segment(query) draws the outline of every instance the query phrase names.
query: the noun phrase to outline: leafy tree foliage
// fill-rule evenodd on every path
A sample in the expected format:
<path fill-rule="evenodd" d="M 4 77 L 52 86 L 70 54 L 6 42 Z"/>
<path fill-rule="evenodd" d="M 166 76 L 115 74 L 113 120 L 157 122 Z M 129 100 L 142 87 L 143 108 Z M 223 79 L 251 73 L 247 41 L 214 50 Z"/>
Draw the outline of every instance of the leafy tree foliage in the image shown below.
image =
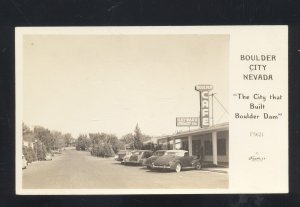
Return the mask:
<path fill-rule="evenodd" d="M 51 131 L 48 129 L 41 126 L 34 126 L 33 130 L 32 130 L 24 123 L 22 124 L 23 128 L 23 140 L 30 142 L 33 146 L 33 148 L 29 146 L 24 146 L 23 149 L 23 153 L 25 157 L 28 162 L 37 160 L 44 160 L 45 158 L 46 153 L 62 148 L 66 146 L 66 140 L 70 140 L 72 139 L 71 134 L 62 134 L 61 132 L 55 131 Z"/>
<path fill-rule="evenodd" d="M 70 133 L 66 133 L 65 135 L 64 133 L 63 140 L 64 138 L 64 143 L 66 147 L 71 146 L 72 139 L 73 139 L 71 134 Z"/>
<path fill-rule="evenodd" d="M 127 133 L 129 134 L 124 135 L 121 140 L 122 140 L 125 145 L 129 145 L 133 143 L 134 141 L 134 135 L 131 133 Z"/>
<path fill-rule="evenodd" d="M 38 141 L 34 147 L 34 150 L 37 154 L 37 159 L 40 160 L 44 160 L 47 152 L 46 146 L 40 141 Z"/>
<path fill-rule="evenodd" d="M 134 131 L 134 139 L 133 141 L 134 149 L 138 149 L 138 150 L 142 149 L 143 145 L 143 136 L 139 127 L 137 123 L 135 130 Z"/>
<path fill-rule="evenodd" d="M 151 136 L 143 134 L 140 129 L 138 125 L 138 123 L 135 128 L 134 133 L 129 133 L 123 136 L 122 135 L 121 142 L 124 149 L 126 145 L 126 148 L 135 149 L 145 149 L 152 148 L 148 146 L 144 146 L 143 142 L 147 141 L 151 139 Z"/>
<path fill-rule="evenodd" d="M 92 148 L 91 153 L 93 156 L 108 157 L 114 156 L 116 152 L 120 149 L 120 142 L 117 137 L 117 136 L 113 134 L 99 133 L 90 133 L 89 135 L 91 142 L 91 144 Z"/>
<path fill-rule="evenodd" d="M 32 133 L 32 132 L 28 126 L 24 123 L 22 123 L 23 136 L 24 135 L 26 135 Z"/>
<path fill-rule="evenodd" d="M 90 145 L 90 141 L 87 136 L 86 134 L 80 134 L 77 140 L 76 149 L 79 150 L 86 150 L 88 149 Z"/>
<path fill-rule="evenodd" d="M 32 147 L 23 146 L 22 150 L 23 154 L 25 157 L 28 163 L 30 163 L 37 160 L 37 157 L 35 152 L 34 152 Z"/>

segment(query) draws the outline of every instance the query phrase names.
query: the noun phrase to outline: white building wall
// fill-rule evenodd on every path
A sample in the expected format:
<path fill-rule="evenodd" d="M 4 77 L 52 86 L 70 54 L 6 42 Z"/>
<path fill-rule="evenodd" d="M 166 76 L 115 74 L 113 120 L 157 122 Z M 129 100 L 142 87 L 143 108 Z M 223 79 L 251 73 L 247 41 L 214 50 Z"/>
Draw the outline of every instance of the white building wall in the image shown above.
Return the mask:
<path fill-rule="evenodd" d="M 228 131 L 223 131 L 220 133 L 219 131 L 217 134 L 217 140 L 220 139 L 225 138 L 226 140 L 226 155 L 218 155 L 217 157 L 217 161 L 220 162 L 229 162 L 229 140 L 228 135 L 227 135 L 223 133 L 228 133 Z M 212 133 L 208 133 L 210 134 L 194 135 L 192 140 L 201 140 L 204 148 L 205 148 L 204 143 L 206 141 L 211 141 L 212 143 Z M 209 162 L 213 162 L 213 156 L 211 155 L 204 155 L 204 161 Z M 205 152 L 205 149 L 204 150 Z"/>

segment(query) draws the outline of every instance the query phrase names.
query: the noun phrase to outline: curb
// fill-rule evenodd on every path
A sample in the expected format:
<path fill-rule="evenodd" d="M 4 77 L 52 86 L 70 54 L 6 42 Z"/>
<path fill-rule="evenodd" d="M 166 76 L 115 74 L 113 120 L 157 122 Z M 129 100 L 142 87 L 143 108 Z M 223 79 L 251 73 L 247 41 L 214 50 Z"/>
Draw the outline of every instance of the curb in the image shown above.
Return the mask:
<path fill-rule="evenodd" d="M 221 173 L 228 174 L 228 171 L 224 170 L 212 169 L 204 169 L 206 168 L 200 170 L 204 171 L 215 172 Z"/>

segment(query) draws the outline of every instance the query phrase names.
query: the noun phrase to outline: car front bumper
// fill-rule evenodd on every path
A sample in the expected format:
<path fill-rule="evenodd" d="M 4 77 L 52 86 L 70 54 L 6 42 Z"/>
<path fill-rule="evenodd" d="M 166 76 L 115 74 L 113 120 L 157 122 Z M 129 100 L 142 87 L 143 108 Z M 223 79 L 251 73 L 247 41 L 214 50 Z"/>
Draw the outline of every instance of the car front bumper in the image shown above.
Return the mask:
<path fill-rule="evenodd" d="M 167 165 L 155 166 L 157 165 L 152 165 L 151 168 L 156 169 L 171 169 L 171 166 Z"/>
<path fill-rule="evenodd" d="M 129 164 L 133 164 L 142 165 L 142 161 L 128 161 L 125 163 Z"/>
<path fill-rule="evenodd" d="M 121 158 L 115 158 L 116 161 L 123 161 L 123 159 Z"/>

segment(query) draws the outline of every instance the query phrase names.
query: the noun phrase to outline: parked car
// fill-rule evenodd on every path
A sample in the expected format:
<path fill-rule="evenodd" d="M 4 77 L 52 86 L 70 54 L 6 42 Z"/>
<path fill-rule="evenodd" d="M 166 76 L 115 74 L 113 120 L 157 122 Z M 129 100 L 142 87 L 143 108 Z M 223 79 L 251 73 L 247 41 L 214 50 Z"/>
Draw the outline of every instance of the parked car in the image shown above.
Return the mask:
<path fill-rule="evenodd" d="M 128 162 L 130 157 L 132 154 L 133 153 L 137 150 L 132 150 L 134 151 L 130 151 L 127 155 L 124 156 L 122 162 L 121 160 L 121 164 L 124 164 Z"/>
<path fill-rule="evenodd" d="M 28 163 L 24 155 L 22 155 L 22 169 L 26 169 L 28 164 Z"/>
<path fill-rule="evenodd" d="M 45 160 L 48 161 L 52 160 L 52 156 L 51 153 L 47 153 L 45 157 Z"/>
<path fill-rule="evenodd" d="M 147 167 L 148 169 L 151 168 L 152 164 L 153 163 L 160 157 L 164 155 L 165 155 L 168 150 L 158 150 L 154 152 L 152 156 L 148 158 L 144 161 L 143 165 Z"/>
<path fill-rule="evenodd" d="M 123 158 L 127 155 L 131 155 L 131 150 L 120 150 L 115 156 L 115 160 L 118 161 L 123 161 Z"/>
<path fill-rule="evenodd" d="M 123 161 L 125 165 L 128 164 L 133 164 L 142 165 L 145 160 L 151 156 L 152 156 L 153 152 L 154 151 L 148 150 L 137 150 L 133 152 L 132 153 L 129 157 L 129 158 L 125 160 L 125 163 L 123 159 Z"/>
<path fill-rule="evenodd" d="M 182 150 L 171 150 L 167 152 L 166 151 L 166 155 L 160 157 L 152 164 L 151 169 L 162 169 L 173 170 L 177 172 L 179 172 L 183 169 L 201 169 L 201 164 L 200 159 L 196 156 L 189 156 L 189 155 L 188 151 Z"/>

